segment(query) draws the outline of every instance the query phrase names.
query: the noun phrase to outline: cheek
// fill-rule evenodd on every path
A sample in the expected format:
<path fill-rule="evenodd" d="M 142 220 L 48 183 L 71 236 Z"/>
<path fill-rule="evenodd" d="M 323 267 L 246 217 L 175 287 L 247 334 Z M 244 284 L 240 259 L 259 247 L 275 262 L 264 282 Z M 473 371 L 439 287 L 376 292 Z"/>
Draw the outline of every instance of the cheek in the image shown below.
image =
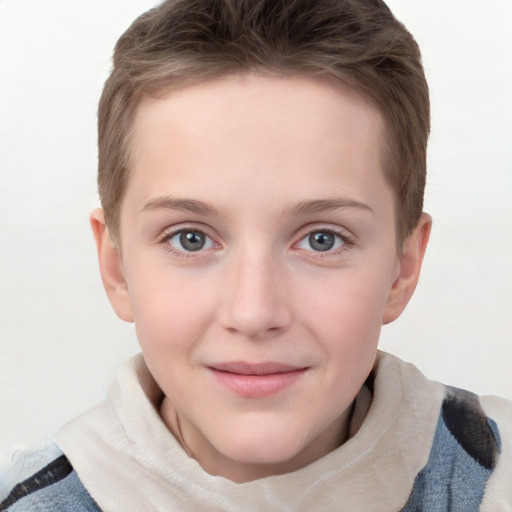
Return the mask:
<path fill-rule="evenodd" d="M 159 272 L 145 270 L 138 275 L 131 287 L 129 283 L 130 296 L 137 334 L 141 348 L 146 352 L 168 352 L 173 354 L 182 350 L 188 350 L 208 327 L 212 319 L 212 314 L 214 310 L 212 288 L 199 281 L 191 276 L 185 276 L 160 268 Z"/>
<path fill-rule="evenodd" d="M 390 288 L 389 280 L 386 273 L 378 270 L 370 271 L 362 271 L 356 272 L 341 272 L 324 281 L 321 286 L 315 286 L 316 292 L 310 295 L 309 299 L 302 302 L 307 305 L 304 309 L 304 313 L 312 318 L 317 318 L 319 324 L 325 326 L 326 330 L 342 332 L 352 331 L 364 333 L 367 329 L 371 331 L 380 328 L 382 317 L 384 313 Z"/>
<path fill-rule="evenodd" d="M 327 286 L 323 287 L 322 293 L 316 293 L 303 310 L 303 318 L 307 318 L 310 327 L 319 343 L 323 346 L 324 357 L 331 363 L 330 367 L 333 372 L 342 372 L 346 376 L 350 375 L 357 380 L 359 376 L 368 371 L 372 365 L 379 338 L 389 290 L 389 279 L 383 279 L 384 272 L 368 272 L 354 273 L 349 276 L 341 274 Z M 332 375 L 333 380 L 337 377 Z"/>

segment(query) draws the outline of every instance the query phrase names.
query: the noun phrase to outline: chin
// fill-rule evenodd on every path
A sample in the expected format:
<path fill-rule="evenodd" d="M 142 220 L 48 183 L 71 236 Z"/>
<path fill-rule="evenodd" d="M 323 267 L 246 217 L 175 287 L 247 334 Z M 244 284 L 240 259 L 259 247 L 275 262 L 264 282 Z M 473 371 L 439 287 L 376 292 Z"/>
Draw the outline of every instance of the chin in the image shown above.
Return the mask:
<path fill-rule="evenodd" d="M 286 462 L 297 456 L 305 449 L 307 444 L 302 435 L 289 428 L 284 429 L 276 428 L 268 428 L 247 432 L 242 436 L 238 430 L 238 435 L 229 435 L 219 443 L 217 449 L 230 459 L 246 464 L 265 465 L 278 465 Z"/>
<path fill-rule="evenodd" d="M 269 449 L 260 444 L 256 446 L 245 446 L 233 451 L 231 458 L 245 464 L 264 465 L 277 465 L 285 463 L 296 457 L 301 450 L 296 447 L 284 447 L 281 445 L 278 450 L 274 449 Z"/>

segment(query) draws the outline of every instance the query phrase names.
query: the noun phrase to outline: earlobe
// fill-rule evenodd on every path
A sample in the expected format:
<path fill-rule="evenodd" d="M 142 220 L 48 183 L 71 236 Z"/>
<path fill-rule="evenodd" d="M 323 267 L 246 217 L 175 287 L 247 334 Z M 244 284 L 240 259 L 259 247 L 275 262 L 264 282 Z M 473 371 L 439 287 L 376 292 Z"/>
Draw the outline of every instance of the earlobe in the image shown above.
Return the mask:
<path fill-rule="evenodd" d="M 100 208 L 93 211 L 90 216 L 90 221 L 96 244 L 101 275 L 104 287 L 110 302 L 117 315 L 123 320 L 129 322 L 133 322 L 133 315 L 129 298 L 128 288 L 123 271 L 121 254 L 111 238 L 105 222 L 103 210 Z"/>
<path fill-rule="evenodd" d="M 423 213 L 416 227 L 413 231 L 407 238 L 404 243 L 402 256 L 400 260 L 399 274 L 392 286 L 388 298 L 387 306 L 383 318 L 383 324 L 387 324 L 393 321 L 402 313 L 413 294 L 417 284 L 431 229 L 432 223 L 431 217 L 427 214 Z"/>

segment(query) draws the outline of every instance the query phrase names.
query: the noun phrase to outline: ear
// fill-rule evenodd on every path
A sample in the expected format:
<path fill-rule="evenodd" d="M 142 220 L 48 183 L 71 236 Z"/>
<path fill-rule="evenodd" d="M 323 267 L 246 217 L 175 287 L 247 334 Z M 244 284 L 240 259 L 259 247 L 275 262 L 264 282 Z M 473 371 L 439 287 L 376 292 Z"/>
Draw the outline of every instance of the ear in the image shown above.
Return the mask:
<path fill-rule="evenodd" d="M 115 244 L 112 240 L 105 222 L 103 210 L 99 208 L 93 211 L 90 216 L 90 221 L 97 248 L 100 270 L 103 284 L 110 302 L 117 315 L 123 320 L 129 322 L 133 322 L 133 315 L 129 298 L 128 287 L 123 272 L 121 255 Z"/>
<path fill-rule="evenodd" d="M 383 318 L 383 324 L 387 324 L 393 321 L 402 313 L 413 294 L 419 278 L 422 263 L 430 234 L 432 223 L 431 217 L 427 214 L 423 213 L 416 227 L 404 242 L 402 254 L 399 265 L 399 273 L 391 288 L 388 298 L 387 306 Z"/>

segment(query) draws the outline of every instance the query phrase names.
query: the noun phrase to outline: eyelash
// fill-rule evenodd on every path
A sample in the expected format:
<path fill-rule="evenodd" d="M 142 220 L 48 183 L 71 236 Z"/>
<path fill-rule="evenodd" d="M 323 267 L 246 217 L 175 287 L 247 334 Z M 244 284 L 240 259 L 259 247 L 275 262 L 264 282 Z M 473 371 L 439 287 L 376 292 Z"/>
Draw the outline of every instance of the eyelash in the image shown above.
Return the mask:
<path fill-rule="evenodd" d="M 344 252 L 354 243 L 352 237 L 348 235 L 345 230 L 338 230 L 331 228 L 320 228 L 316 229 L 309 229 L 301 235 L 301 239 L 293 245 L 296 246 L 304 241 L 313 234 L 320 233 L 330 235 L 340 239 L 341 243 L 339 247 L 332 249 L 328 249 L 325 251 L 315 251 L 313 248 L 309 249 L 303 249 L 297 248 L 298 250 L 307 252 L 309 257 L 321 260 L 328 257 L 337 256 Z M 171 253 L 176 257 L 186 259 L 196 257 L 195 253 L 201 253 L 205 251 L 202 247 L 196 251 L 179 250 L 173 247 L 170 242 L 173 238 L 181 234 L 189 232 L 197 233 L 206 237 L 210 242 L 214 246 L 220 247 L 220 244 L 216 243 L 212 237 L 204 229 L 193 227 L 183 227 L 164 232 L 158 243 L 165 245 L 166 250 Z"/>
<path fill-rule="evenodd" d="M 325 251 L 316 251 L 312 249 L 304 249 L 304 251 L 308 253 L 308 257 L 320 260 L 331 257 L 335 257 L 340 255 L 349 249 L 354 243 L 354 239 L 345 230 L 341 230 L 330 228 L 320 227 L 316 229 L 308 228 L 307 232 L 301 237 L 298 243 L 294 244 L 296 246 L 304 241 L 313 234 L 318 233 L 332 235 L 340 239 L 341 243 L 339 247 L 333 249 L 329 249 Z M 303 249 L 298 248 L 299 252 Z"/>
<path fill-rule="evenodd" d="M 196 257 L 194 253 L 199 253 L 203 252 L 203 248 L 198 249 L 200 250 L 194 251 L 180 250 L 173 247 L 170 242 L 173 238 L 181 234 L 186 233 L 195 233 L 200 234 L 207 238 L 212 245 L 220 246 L 213 239 L 204 229 L 193 227 L 181 227 L 183 228 L 175 229 L 168 231 L 164 232 L 158 243 L 165 245 L 165 249 L 174 256 L 180 258 L 186 259 Z"/>

